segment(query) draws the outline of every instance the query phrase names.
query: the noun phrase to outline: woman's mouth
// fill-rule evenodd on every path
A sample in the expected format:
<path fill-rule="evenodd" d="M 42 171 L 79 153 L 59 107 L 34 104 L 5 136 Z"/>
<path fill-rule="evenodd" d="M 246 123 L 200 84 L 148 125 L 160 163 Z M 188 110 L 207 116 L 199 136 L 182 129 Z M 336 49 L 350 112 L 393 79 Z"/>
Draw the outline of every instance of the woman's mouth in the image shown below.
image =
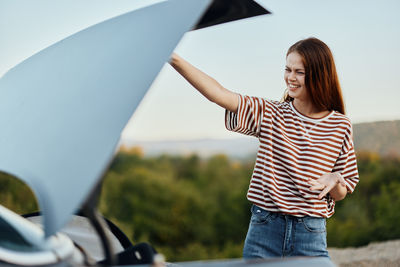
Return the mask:
<path fill-rule="evenodd" d="M 288 83 L 288 87 L 290 90 L 294 90 L 300 87 L 299 85 L 289 84 Z"/>

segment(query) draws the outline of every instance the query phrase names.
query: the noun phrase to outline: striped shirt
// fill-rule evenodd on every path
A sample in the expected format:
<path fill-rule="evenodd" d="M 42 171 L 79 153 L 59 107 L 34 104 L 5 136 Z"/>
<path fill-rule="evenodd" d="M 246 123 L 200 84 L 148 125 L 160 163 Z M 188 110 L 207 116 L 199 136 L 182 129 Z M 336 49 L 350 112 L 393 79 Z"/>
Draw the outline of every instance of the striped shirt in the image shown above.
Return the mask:
<path fill-rule="evenodd" d="M 329 195 L 319 200 L 319 190 L 310 191 L 309 178 L 317 179 L 326 173 L 339 172 L 345 180 L 348 192 L 352 193 L 358 181 L 358 172 L 352 136 L 352 126 L 350 120 L 344 115 L 335 111 L 320 119 L 314 119 L 303 115 L 297 111 L 291 102 L 285 102 L 271 101 L 260 98 L 239 95 L 239 105 L 236 113 L 227 110 L 225 117 L 226 128 L 229 130 L 257 137 L 260 143 L 256 161 L 247 196 L 248 200 L 269 211 L 299 216 L 329 217 L 333 215 L 335 202 Z"/>

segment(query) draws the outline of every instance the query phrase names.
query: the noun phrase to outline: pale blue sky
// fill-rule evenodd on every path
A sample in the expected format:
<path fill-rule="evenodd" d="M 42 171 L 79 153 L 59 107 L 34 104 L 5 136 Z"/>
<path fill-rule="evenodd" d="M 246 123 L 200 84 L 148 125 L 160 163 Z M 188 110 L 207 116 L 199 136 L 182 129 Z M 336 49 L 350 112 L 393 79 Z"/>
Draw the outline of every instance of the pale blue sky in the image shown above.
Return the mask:
<path fill-rule="evenodd" d="M 302 38 L 313 36 L 321 39 L 329 45 L 335 57 L 349 116 L 354 123 L 379 120 L 400 119 L 400 108 L 398 102 L 400 95 L 399 70 L 400 54 L 398 50 L 400 46 L 400 1 L 395 0 L 375 1 L 351 1 L 341 0 L 331 1 L 309 0 L 304 1 L 290 0 L 259 0 L 258 2 L 274 13 L 271 15 L 254 18 L 187 33 L 175 50 L 193 64 L 212 76 L 228 89 L 245 94 L 260 96 L 272 99 L 280 99 L 284 89 L 283 74 L 286 51 L 290 45 Z M 155 2 L 148 0 L 34 0 L 0 0 L 0 75 L 26 58 L 54 43 L 82 29 L 106 19 Z M 123 139 L 150 140 L 209 138 L 230 138 L 239 136 L 224 130 L 224 111 L 206 100 L 183 80 L 170 66 L 166 64 L 137 111 L 123 133 Z"/>

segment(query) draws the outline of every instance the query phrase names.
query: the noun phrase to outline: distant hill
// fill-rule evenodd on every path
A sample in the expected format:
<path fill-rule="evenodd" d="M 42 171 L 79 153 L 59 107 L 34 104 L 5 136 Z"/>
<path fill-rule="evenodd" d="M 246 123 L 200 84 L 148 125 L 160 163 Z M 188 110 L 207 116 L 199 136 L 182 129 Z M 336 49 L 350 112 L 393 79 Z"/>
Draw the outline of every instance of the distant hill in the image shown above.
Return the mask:
<path fill-rule="evenodd" d="M 146 155 L 173 154 L 190 154 L 194 153 L 206 157 L 215 154 L 222 153 L 237 158 L 244 158 L 255 157 L 258 145 L 257 138 L 244 136 L 233 139 L 206 139 L 188 140 L 166 141 L 144 141 L 122 140 L 122 144 L 128 147 L 138 146 L 141 147 Z M 356 151 L 366 151 L 375 152 L 381 155 L 394 154 L 400 155 L 400 120 L 394 121 L 385 121 L 366 123 L 354 124 L 354 140 Z"/>
<path fill-rule="evenodd" d="M 400 120 L 396 120 L 394 121 L 383 121 L 367 123 L 354 124 L 354 139 L 355 147 L 357 151 L 368 151 L 375 152 L 381 155 L 395 154 L 400 155 Z"/>

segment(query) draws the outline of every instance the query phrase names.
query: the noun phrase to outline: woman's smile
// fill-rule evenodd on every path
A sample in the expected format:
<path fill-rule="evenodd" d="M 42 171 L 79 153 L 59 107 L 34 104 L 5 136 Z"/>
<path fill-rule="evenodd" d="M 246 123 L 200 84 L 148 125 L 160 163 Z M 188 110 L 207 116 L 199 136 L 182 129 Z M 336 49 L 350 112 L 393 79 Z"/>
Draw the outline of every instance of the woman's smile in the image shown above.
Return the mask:
<path fill-rule="evenodd" d="M 297 85 L 290 83 L 289 82 L 288 86 L 290 90 L 294 90 L 300 87 L 300 85 Z"/>

